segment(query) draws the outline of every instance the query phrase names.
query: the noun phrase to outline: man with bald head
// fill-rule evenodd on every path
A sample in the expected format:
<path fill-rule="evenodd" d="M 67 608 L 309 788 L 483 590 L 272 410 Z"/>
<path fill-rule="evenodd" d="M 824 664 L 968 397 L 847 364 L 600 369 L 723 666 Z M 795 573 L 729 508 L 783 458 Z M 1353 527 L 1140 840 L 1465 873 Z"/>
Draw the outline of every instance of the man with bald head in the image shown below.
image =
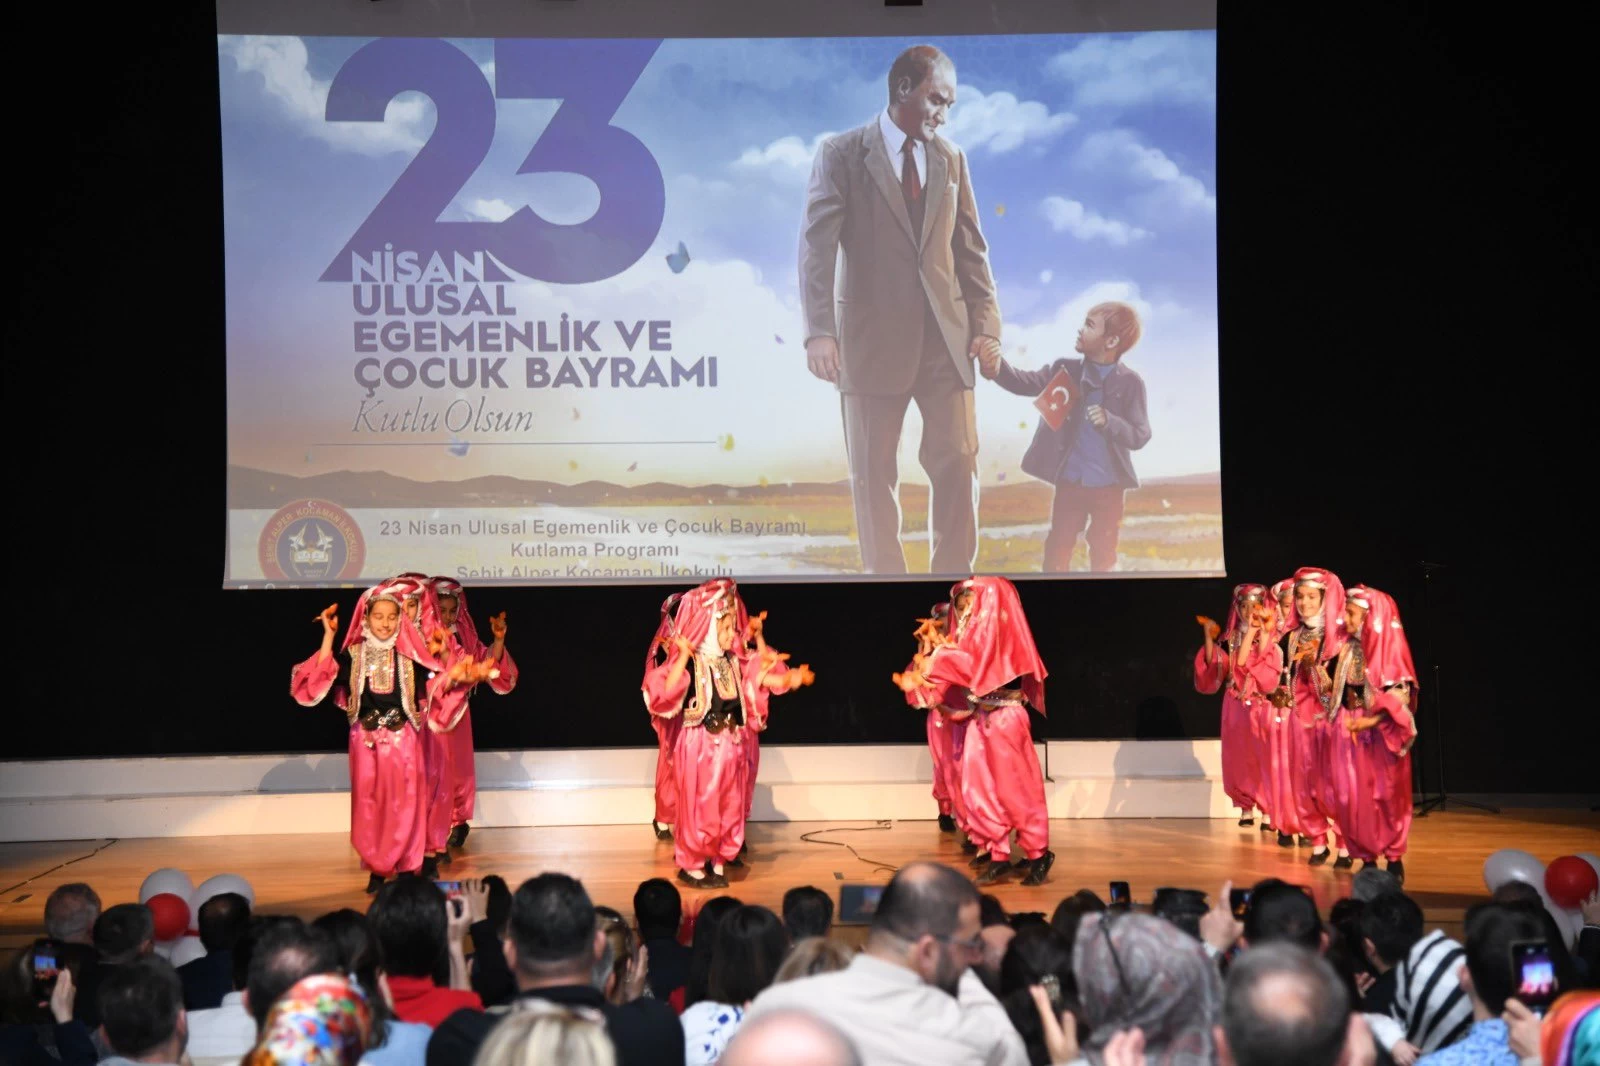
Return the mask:
<path fill-rule="evenodd" d="M 983 955 L 979 894 L 971 882 L 950 868 L 921 861 L 898 870 L 880 899 L 864 949 L 846 969 L 774 985 L 755 998 L 744 1026 L 772 1012 L 807 1011 L 837 1027 L 873 1066 L 930 1066 L 1027 1066 L 1027 1051 L 1004 1010 L 971 968 Z"/>
<path fill-rule="evenodd" d="M 1220 1062 L 1226 1066 L 1334 1066 L 1341 1063 L 1373 1062 L 1375 1055 L 1373 1038 L 1360 1017 L 1352 1014 L 1349 996 L 1331 965 L 1308 949 L 1282 941 L 1246 950 L 1229 969 L 1221 1022 L 1215 1033 Z"/>
<path fill-rule="evenodd" d="M 848 1038 L 835 1027 L 812 1014 L 801 1010 L 771 1010 L 758 1018 L 743 1024 L 719 1060 L 720 1066 L 861 1066 L 862 1061 Z"/>

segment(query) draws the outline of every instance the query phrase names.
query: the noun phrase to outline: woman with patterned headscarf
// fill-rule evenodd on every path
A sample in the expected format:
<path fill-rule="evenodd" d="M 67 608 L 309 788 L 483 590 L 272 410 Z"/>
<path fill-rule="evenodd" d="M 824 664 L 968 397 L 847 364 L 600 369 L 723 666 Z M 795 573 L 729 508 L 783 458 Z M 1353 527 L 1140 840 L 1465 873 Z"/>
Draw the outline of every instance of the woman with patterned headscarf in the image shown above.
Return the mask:
<path fill-rule="evenodd" d="M 1095 1066 L 1105 1063 L 1105 1047 L 1119 1032 L 1138 1029 L 1144 1036 L 1144 1061 L 1152 1066 L 1210 1066 L 1217 1061 L 1213 1032 L 1220 1019 L 1222 987 L 1218 971 L 1198 941 L 1165 920 L 1148 915 L 1114 909 L 1084 916 L 1074 948 L 1073 968 L 1078 987 L 1078 1000 L 1089 1034 L 1083 1045 L 1083 1056 Z"/>
<path fill-rule="evenodd" d="M 373 1018 L 365 995 L 347 976 L 332 974 L 310 976 L 293 985 L 270 1009 L 256 1048 L 245 1057 L 244 1066 L 357 1066 L 364 1053 Z"/>

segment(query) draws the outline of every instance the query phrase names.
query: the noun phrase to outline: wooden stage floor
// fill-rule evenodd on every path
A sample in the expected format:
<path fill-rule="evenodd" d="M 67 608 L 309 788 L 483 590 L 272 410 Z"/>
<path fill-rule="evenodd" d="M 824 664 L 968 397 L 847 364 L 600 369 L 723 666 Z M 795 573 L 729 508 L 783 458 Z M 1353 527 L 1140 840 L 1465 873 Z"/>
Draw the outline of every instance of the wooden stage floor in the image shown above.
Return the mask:
<path fill-rule="evenodd" d="M 43 904 L 51 889 L 69 881 L 87 881 L 107 904 L 135 899 L 142 878 L 157 867 L 174 866 L 186 871 L 196 884 L 217 872 L 241 873 L 256 889 L 258 911 L 296 914 L 309 918 L 345 905 L 365 909 L 364 875 L 343 834 L 291 835 L 0 843 L 0 945 L 15 945 L 41 933 Z M 1311 888 L 1324 908 L 1348 893 L 1349 874 L 1307 866 L 1308 848 L 1282 849 L 1265 835 L 1224 820 L 1198 819 L 1055 820 L 1050 826 L 1057 859 L 1048 885 L 1031 889 L 1010 881 L 992 889 L 1010 911 L 1051 911 L 1059 900 L 1082 886 L 1105 895 L 1109 880 L 1129 880 L 1136 902 L 1147 902 L 1160 886 L 1195 887 L 1214 894 L 1225 878 L 1244 885 L 1273 875 Z M 1442 811 L 1416 821 L 1407 862 L 1408 888 L 1437 924 L 1456 926 L 1465 907 L 1483 897 L 1482 862 L 1491 851 L 1512 846 L 1548 860 L 1562 854 L 1600 850 L 1600 815 L 1574 810 L 1513 810 L 1501 815 Z M 841 881 L 885 881 L 889 873 L 856 858 L 846 847 L 803 841 L 805 833 L 854 847 L 863 858 L 894 865 L 927 858 L 966 868 L 958 842 L 930 820 L 899 822 L 879 829 L 871 823 L 751 823 L 749 867 L 731 872 L 736 897 L 777 909 L 786 888 L 812 883 L 836 896 Z M 479 829 L 472 832 L 466 851 L 440 874 L 455 879 L 498 873 L 514 886 L 539 871 L 557 870 L 581 877 L 595 900 L 631 915 L 631 895 L 641 879 L 674 876 L 671 844 L 655 842 L 647 824 L 625 826 Z"/>

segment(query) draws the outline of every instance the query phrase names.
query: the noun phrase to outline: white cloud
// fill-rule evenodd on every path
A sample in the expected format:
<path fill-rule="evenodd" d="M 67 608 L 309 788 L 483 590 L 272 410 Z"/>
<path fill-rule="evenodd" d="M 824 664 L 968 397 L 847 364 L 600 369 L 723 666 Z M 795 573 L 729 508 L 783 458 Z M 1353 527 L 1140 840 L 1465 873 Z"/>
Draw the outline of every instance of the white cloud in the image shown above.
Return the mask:
<path fill-rule="evenodd" d="M 1079 240 L 1088 241 L 1102 239 L 1114 246 L 1121 247 L 1150 236 L 1149 231 L 1122 221 L 1106 218 L 1077 201 L 1050 195 L 1041 203 L 1041 209 L 1055 232 L 1068 232 Z"/>
<path fill-rule="evenodd" d="M 1073 105 L 1080 108 L 1137 106 L 1153 103 L 1173 103 L 1214 108 L 1216 92 L 1216 47 L 1214 34 L 1189 32 L 1146 33 L 1129 38 L 1090 36 L 1072 48 L 1052 58 L 1046 66 L 1047 73 L 1074 86 Z"/>
<path fill-rule="evenodd" d="M 1040 272 L 1039 279 L 1041 285 L 1048 285 L 1053 279 L 1053 270 L 1047 269 Z"/>
<path fill-rule="evenodd" d="M 1077 116 L 1066 112 L 1051 112 L 1047 105 L 1035 100 L 1021 101 L 1010 92 L 1002 91 L 986 94 L 970 86 L 963 86 L 958 93 L 958 103 L 951 109 L 949 121 L 941 134 L 966 151 L 986 148 L 997 155 L 1010 152 L 1029 142 L 1044 142 L 1052 139 L 1077 124 Z"/>
<path fill-rule="evenodd" d="M 1185 211 L 1215 215 L 1216 199 L 1200 179 L 1183 172 L 1177 163 L 1159 149 L 1141 143 L 1136 135 L 1128 130 L 1111 130 L 1092 134 L 1084 140 L 1076 157 L 1079 165 L 1091 168 L 1110 166 L 1119 167 L 1132 178 L 1160 191 L 1163 199 Z"/>
<path fill-rule="evenodd" d="M 304 133 L 336 147 L 368 155 L 416 151 L 425 141 L 433 122 L 433 104 L 419 93 L 405 93 L 388 102 L 383 122 L 329 122 L 324 118 L 330 81 L 316 78 L 309 72 L 307 47 L 299 37 L 222 37 L 219 45 L 220 53 L 232 57 L 240 73 L 261 75 L 264 90 L 290 121 Z"/>
<path fill-rule="evenodd" d="M 792 135 L 782 137 L 763 147 L 752 147 L 744 150 L 732 166 L 741 170 L 765 173 L 779 180 L 804 179 L 810 172 L 816 153 L 822 142 L 835 134 L 831 131 L 816 135 L 808 143 L 798 136 Z"/>
<path fill-rule="evenodd" d="M 503 221 L 515 212 L 516 208 L 502 199 L 496 198 L 490 199 L 476 198 L 466 202 L 462 205 L 467 214 L 476 219 L 495 222 Z"/>

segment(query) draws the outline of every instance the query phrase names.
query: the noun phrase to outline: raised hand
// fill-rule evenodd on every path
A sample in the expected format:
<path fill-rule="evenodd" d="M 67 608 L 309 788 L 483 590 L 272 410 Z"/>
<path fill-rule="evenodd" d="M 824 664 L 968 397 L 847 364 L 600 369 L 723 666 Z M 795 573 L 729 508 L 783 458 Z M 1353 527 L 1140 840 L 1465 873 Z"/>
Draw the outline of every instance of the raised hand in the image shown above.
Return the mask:
<path fill-rule="evenodd" d="M 491 634 L 496 642 L 503 642 L 505 638 L 507 629 L 506 622 L 506 612 L 502 611 L 497 615 L 490 616 L 489 621 Z"/>
<path fill-rule="evenodd" d="M 767 611 L 762 611 L 748 619 L 746 628 L 745 637 L 746 642 L 761 642 L 764 632 L 764 623 L 767 617 Z"/>
<path fill-rule="evenodd" d="M 815 681 L 815 676 L 808 664 L 803 664 L 788 671 L 784 676 L 791 691 L 803 686 L 809 686 Z"/>
<path fill-rule="evenodd" d="M 316 619 L 322 624 L 325 635 L 335 635 L 338 627 L 338 604 L 332 604 L 317 615 Z"/>
<path fill-rule="evenodd" d="M 903 691 L 908 693 L 925 686 L 926 682 L 918 670 L 910 669 L 903 673 L 896 673 L 892 675 L 893 682 Z"/>
<path fill-rule="evenodd" d="M 686 659 L 692 656 L 694 649 L 694 645 L 685 637 L 679 635 L 672 638 L 672 643 L 676 648 L 680 659 Z"/>
<path fill-rule="evenodd" d="M 428 641 L 428 649 L 431 655 L 438 658 L 448 646 L 449 638 L 447 631 L 442 628 L 435 628 Z"/>

